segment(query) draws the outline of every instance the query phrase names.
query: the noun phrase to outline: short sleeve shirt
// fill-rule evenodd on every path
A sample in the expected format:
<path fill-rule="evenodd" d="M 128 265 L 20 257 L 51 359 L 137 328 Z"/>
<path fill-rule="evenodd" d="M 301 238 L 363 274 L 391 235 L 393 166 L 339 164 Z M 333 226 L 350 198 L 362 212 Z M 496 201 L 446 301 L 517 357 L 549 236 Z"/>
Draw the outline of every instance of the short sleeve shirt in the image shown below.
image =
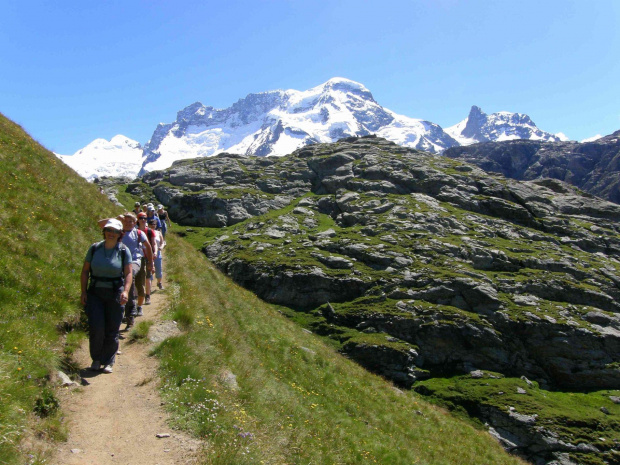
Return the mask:
<path fill-rule="evenodd" d="M 132 261 L 139 263 L 144 254 L 143 255 L 142 244 L 143 242 L 147 241 L 146 235 L 141 231 L 135 228 L 130 231 L 125 233 L 121 242 L 127 246 L 132 256 Z"/>
<path fill-rule="evenodd" d="M 125 255 L 124 264 L 131 264 L 131 255 L 129 251 L 126 247 L 121 247 L 119 243 L 113 249 L 106 249 L 103 244 L 100 242 L 92 245 L 88 250 L 84 261 L 90 263 L 92 276 L 103 278 L 120 278 L 123 274 L 123 254 Z M 112 287 L 114 282 L 108 281 L 99 281 L 95 280 L 95 287 Z"/>

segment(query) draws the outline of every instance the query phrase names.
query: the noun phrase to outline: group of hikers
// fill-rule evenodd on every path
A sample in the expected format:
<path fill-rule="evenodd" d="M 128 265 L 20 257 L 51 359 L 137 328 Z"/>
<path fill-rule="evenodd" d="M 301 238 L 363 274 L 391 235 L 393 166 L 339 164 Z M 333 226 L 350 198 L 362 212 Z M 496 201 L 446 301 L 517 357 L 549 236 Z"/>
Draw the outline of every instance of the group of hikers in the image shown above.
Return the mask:
<path fill-rule="evenodd" d="M 143 315 L 142 305 L 149 305 L 154 277 L 158 289 L 163 290 L 162 251 L 166 245 L 165 236 L 170 223 L 168 215 L 161 204 L 156 207 L 151 203 L 142 205 L 136 201 L 134 210 L 123 214 L 118 217 L 99 220 L 99 225 L 103 230 L 103 241 L 92 244 L 87 252 L 81 274 L 81 302 L 88 318 L 90 355 L 92 359 L 91 370 L 112 373 L 116 355 L 118 351 L 120 327 L 122 323 L 126 323 L 125 331 L 133 327 L 136 318 Z"/>

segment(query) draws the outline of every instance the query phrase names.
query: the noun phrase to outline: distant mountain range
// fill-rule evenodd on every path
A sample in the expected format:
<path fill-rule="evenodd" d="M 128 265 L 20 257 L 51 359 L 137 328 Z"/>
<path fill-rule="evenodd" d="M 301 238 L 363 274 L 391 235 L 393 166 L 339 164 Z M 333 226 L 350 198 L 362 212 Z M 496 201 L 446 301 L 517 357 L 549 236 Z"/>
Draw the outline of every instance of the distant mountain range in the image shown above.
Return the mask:
<path fill-rule="evenodd" d="M 225 109 L 216 109 L 197 102 L 179 111 L 175 122 L 158 125 L 151 138 L 144 146 L 124 136 L 116 136 L 109 142 L 99 138 L 72 156 L 59 156 L 62 160 L 74 168 L 81 175 L 90 179 L 101 176 L 131 176 L 149 171 L 167 168 L 176 160 L 215 155 L 222 152 L 260 156 L 289 154 L 296 149 L 312 143 L 334 142 L 344 137 L 374 134 L 404 146 L 439 154 L 448 148 L 484 141 L 523 139 L 550 141 L 566 140 L 565 136 L 552 134 L 539 129 L 526 114 L 502 112 L 488 115 L 475 105 L 466 119 L 446 130 L 434 123 L 397 114 L 377 103 L 368 89 L 360 83 L 341 78 L 334 78 L 307 91 L 280 90 L 251 94 Z"/>

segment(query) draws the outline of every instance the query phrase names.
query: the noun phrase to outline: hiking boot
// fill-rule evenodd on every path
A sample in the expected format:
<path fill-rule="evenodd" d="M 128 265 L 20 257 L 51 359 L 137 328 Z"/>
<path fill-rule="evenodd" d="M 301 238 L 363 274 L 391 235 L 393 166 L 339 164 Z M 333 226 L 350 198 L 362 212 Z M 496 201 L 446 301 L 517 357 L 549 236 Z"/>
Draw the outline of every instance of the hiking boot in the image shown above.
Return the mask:
<path fill-rule="evenodd" d="M 146 295 L 144 305 L 150 305 L 150 295 Z"/>
<path fill-rule="evenodd" d="M 134 324 L 134 317 L 132 316 L 127 318 L 127 324 L 125 329 L 126 331 L 132 328 Z"/>
<path fill-rule="evenodd" d="M 111 365 L 107 365 L 102 369 L 103 373 L 107 373 L 108 374 L 113 373 L 113 366 Z"/>
<path fill-rule="evenodd" d="M 93 361 L 89 369 L 93 371 L 99 371 L 101 368 L 101 363 L 98 361 Z"/>
<path fill-rule="evenodd" d="M 138 305 L 137 310 L 136 316 L 143 316 L 143 310 L 141 306 L 139 306 Z"/>
<path fill-rule="evenodd" d="M 161 282 L 159 283 L 157 283 L 157 287 L 161 290 L 162 290 L 164 289 Z"/>

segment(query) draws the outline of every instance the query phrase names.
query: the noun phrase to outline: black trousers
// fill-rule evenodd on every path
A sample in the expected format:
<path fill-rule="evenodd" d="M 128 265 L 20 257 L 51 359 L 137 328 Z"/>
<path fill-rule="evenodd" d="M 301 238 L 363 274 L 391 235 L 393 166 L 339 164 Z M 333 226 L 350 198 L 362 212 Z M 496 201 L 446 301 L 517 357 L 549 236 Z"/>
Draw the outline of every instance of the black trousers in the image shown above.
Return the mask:
<path fill-rule="evenodd" d="M 88 290 L 85 309 L 88 317 L 89 329 L 89 344 L 90 354 L 93 361 L 98 361 L 103 365 L 113 365 L 119 345 L 119 330 L 121 323 L 125 306 L 120 304 L 120 297 L 123 290 L 122 286 L 118 288 L 112 288 L 94 287 Z"/>

